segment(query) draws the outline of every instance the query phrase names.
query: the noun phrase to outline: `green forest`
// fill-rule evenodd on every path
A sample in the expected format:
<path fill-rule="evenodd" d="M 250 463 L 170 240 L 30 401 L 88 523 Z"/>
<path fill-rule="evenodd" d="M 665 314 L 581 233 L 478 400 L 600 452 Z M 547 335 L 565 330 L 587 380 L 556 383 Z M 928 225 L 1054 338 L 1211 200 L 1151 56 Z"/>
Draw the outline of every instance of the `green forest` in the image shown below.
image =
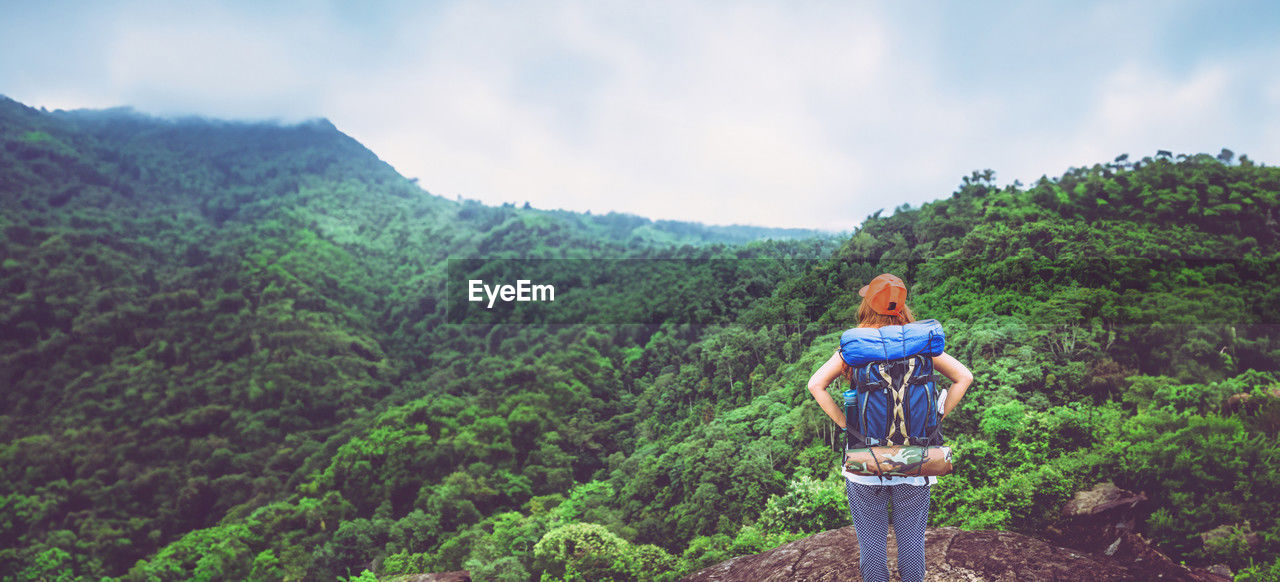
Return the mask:
<path fill-rule="evenodd" d="M 1280 170 L 1232 153 L 1126 156 L 1025 184 L 998 185 L 993 171 L 975 171 L 933 202 L 878 212 L 847 233 L 716 226 L 451 199 L 429 194 L 324 119 L 292 125 L 146 117 L 128 110 L 46 112 L 0 98 L 0 562 L 2 580 L 386 580 L 401 574 L 467 569 L 476 581 L 672 580 L 719 562 L 850 523 L 837 464 L 838 429 L 813 402 L 804 384 L 855 321 L 858 287 L 880 272 L 898 273 L 910 286 L 913 312 L 944 323 L 948 347 L 976 376 L 968 395 L 944 425 L 957 469 L 934 486 L 931 526 L 1011 530 L 1043 538 L 1060 526 L 1062 505 L 1075 493 L 1105 480 L 1148 496 L 1137 530 L 1176 560 L 1192 565 L 1228 564 L 1241 580 L 1280 580 Z M 450 321 L 450 259 L 536 260 L 567 281 L 614 259 L 658 260 L 673 267 L 641 285 L 617 284 L 573 307 L 588 323 L 524 324 Z"/>

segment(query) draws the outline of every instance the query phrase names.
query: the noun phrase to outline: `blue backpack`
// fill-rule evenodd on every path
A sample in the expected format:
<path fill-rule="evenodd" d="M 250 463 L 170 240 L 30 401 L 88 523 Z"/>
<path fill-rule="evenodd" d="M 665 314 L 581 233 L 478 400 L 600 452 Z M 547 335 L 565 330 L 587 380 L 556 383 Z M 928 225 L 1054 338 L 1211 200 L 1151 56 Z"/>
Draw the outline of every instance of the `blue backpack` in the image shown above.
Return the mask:
<path fill-rule="evenodd" d="M 899 326 L 849 329 L 841 335 L 840 352 L 843 359 L 852 369 L 852 386 L 843 393 L 846 418 L 846 450 L 888 445 L 914 445 L 921 446 L 942 445 L 942 437 L 939 430 L 940 418 L 932 358 L 943 353 L 946 337 L 938 320 L 930 319 Z"/>

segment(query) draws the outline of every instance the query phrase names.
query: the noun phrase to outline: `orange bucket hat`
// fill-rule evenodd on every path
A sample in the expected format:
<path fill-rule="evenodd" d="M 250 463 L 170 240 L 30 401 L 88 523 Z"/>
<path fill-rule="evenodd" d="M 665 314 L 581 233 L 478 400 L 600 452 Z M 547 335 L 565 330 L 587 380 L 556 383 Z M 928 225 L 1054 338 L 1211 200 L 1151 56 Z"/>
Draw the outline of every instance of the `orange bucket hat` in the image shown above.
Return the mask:
<path fill-rule="evenodd" d="M 901 279 L 891 274 L 885 273 L 876 277 L 867 285 L 862 287 L 858 293 L 868 301 L 870 306 L 875 312 L 885 315 L 900 316 L 907 294 L 907 289 Z"/>

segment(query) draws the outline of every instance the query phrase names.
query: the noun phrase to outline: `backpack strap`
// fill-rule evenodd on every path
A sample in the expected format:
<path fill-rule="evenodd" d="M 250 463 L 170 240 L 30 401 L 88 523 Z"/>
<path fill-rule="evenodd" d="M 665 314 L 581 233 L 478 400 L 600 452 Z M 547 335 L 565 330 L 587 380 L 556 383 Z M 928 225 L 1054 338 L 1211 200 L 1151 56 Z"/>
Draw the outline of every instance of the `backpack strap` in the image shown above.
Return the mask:
<path fill-rule="evenodd" d="M 855 428 L 853 428 L 846 417 L 845 437 L 846 443 L 846 451 L 852 448 L 858 448 L 875 446 L 875 441 L 865 436 L 862 432 Z M 851 446 L 858 443 L 857 447 Z"/>
<path fill-rule="evenodd" d="M 880 365 L 883 373 L 887 373 L 892 377 L 898 367 L 907 365 L 907 358 L 893 361 L 887 368 L 883 365 L 887 362 L 872 362 L 856 367 L 854 380 L 857 388 L 860 392 L 869 391 L 874 391 L 890 387 L 887 382 L 871 373 L 871 366 Z M 935 382 L 939 379 L 936 373 L 932 372 L 928 374 L 916 377 L 911 377 L 906 381 L 912 385 L 924 385 L 931 382 Z"/>
<path fill-rule="evenodd" d="M 871 368 L 879 363 L 877 362 L 872 362 L 855 367 L 855 377 L 856 389 L 860 392 L 869 392 L 884 389 L 888 387 L 888 383 L 876 375 L 872 373 Z"/>
<path fill-rule="evenodd" d="M 844 428 L 845 440 L 845 449 L 869 447 L 879 444 L 877 440 L 867 437 L 864 432 L 866 424 L 866 401 L 868 394 L 864 392 L 855 392 L 852 403 L 849 399 L 849 395 L 846 393 L 845 405 L 846 423 Z M 860 407 L 856 400 L 860 395 L 863 399 L 863 403 Z M 854 414 L 849 414 L 852 409 Z"/>
<path fill-rule="evenodd" d="M 941 436 L 941 418 L 932 431 L 932 433 L 927 437 L 923 438 L 909 437 L 909 444 L 915 446 L 934 446 L 933 443 Z"/>
<path fill-rule="evenodd" d="M 908 383 L 914 385 L 924 385 L 932 382 L 936 382 L 938 378 L 936 373 L 930 373 L 926 375 L 918 377 L 914 377 L 908 380 Z"/>

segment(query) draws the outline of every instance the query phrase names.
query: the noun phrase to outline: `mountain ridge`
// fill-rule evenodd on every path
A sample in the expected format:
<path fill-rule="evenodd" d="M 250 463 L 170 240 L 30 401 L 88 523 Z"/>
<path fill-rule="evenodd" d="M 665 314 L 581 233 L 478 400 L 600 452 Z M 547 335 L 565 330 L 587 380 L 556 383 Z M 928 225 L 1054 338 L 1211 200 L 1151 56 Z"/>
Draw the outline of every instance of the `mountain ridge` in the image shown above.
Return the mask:
<path fill-rule="evenodd" d="M 404 178 L 359 142 L 336 127 L 331 120 L 322 117 L 288 122 L 273 120 L 229 120 L 195 115 L 173 116 L 154 116 L 126 106 L 107 109 L 56 110 L 43 113 L 0 94 L 0 101 L 7 102 L 11 124 L 16 111 L 27 124 L 44 117 L 46 123 L 35 122 L 37 126 L 47 126 L 50 119 L 74 124 L 94 137 L 116 139 L 136 137 L 138 133 L 162 131 L 166 129 L 200 130 L 237 129 L 259 133 L 237 137 L 249 139 L 245 143 L 253 144 L 252 139 L 267 134 L 296 132 L 321 136 L 336 136 L 349 152 L 357 159 L 370 156 L 378 160 L 376 165 L 392 172 L 400 183 L 392 191 L 401 196 L 408 195 L 400 188 L 409 184 L 416 184 L 417 180 Z M 706 225 L 698 222 L 664 219 L 655 220 L 635 215 L 613 212 L 598 215 L 555 209 L 535 209 L 530 207 L 525 209 L 564 217 L 573 216 L 580 218 L 590 217 L 602 221 L 620 221 L 636 228 L 644 226 L 670 234 L 683 233 L 687 237 L 679 242 L 694 242 L 688 235 L 698 229 L 703 230 L 708 241 L 740 243 L 767 237 L 786 239 L 833 235 L 838 234 L 814 229 L 770 227 L 737 224 L 723 225 Z M 481 203 L 459 196 L 452 200 L 420 188 L 409 189 L 442 201 L 466 205 Z M 486 208 L 515 208 L 515 204 L 507 203 Z M 375 178 L 390 181 L 390 175 Z M 307 168 L 313 171 L 323 168 Z"/>
<path fill-rule="evenodd" d="M 443 326 L 444 260 L 451 256 L 524 256 L 542 249 L 543 258 L 736 256 L 723 242 L 762 231 L 715 230 L 689 223 L 661 223 L 623 215 L 588 216 L 455 202 L 427 194 L 334 127 L 162 121 L 131 115 L 50 115 L 8 101 L 0 103 L 1 284 L 7 291 L 0 321 L 0 374 L 13 389 L 0 395 L 0 423 L 5 471 L 0 504 L 8 524 L 1 532 L 0 571 L 15 575 L 38 558 L 68 555 L 65 565 L 78 575 L 126 574 L 139 559 L 219 522 L 224 514 L 248 515 L 321 480 L 331 457 L 381 412 L 426 393 L 448 394 L 430 376 L 449 375 L 461 353 L 484 353 L 485 332 Z M 555 465 L 553 474 L 515 479 L 515 500 L 551 491 L 604 463 L 592 452 L 578 460 L 561 451 L 587 443 L 547 443 Z M 817 240 L 753 243 L 753 253 L 811 256 L 829 253 L 830 243 Z M 414 503 L 420 483 L 391 480 L 396 509 Z M 445 477 L 426 457 L 411 462 L 429 482 Z M 329 523 L 341 522 L 345 511 L 371 511 L 376 505 L 341 503 Z M 590 407 L 616 410 L 616 397 L 590 397 Z M 588 352 L 617 350 L 598 340 Z M 582 331 L 566 330 L 559 337 L 581 337 Z M 570 393 L 583 392 L 583 383 L 575 379 Z"/>

